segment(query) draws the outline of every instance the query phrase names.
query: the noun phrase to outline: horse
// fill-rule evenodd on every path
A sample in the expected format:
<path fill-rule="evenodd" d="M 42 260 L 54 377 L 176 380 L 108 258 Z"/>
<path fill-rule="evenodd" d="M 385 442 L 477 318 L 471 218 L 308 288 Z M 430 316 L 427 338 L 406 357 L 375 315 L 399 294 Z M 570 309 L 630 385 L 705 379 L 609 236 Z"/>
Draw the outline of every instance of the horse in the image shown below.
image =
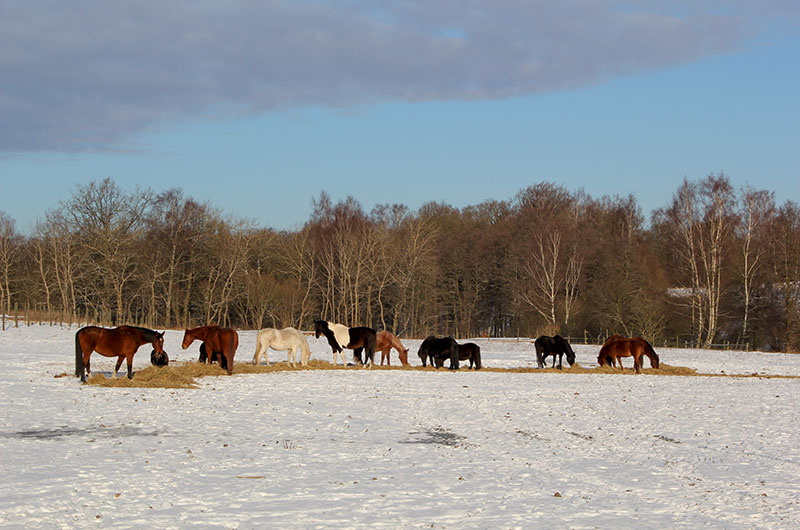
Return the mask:
<path fill-rule="evenodd" d="M 534 341 L 537 358 L 538 368 L 542 369 L 546 367 L 545 361 L 548 355 L 553 355 L 553 367 L 555 367 L 556 357 L 558 355 L 558 368 L 562 370 L 562 359 L 564 354 L 566 354 L 569 365 L 573 366 L 575 362 L 575 354 L 568 341 L 559 335 L 551 336 L 553 337 L 542 335 Z"/>
<path fill-rule="evenodd" d="M 634 361 L 634 368 L 636 373 L 640 373 L 641 361 L 642 355 L 647 355 L 650 360 L 651 368 L 659 368 L 660 363 L 658 356 L 650 344 L 644 339 L 640 337 L 628 338 L 617 335 L 613 335 L 606 340 L 599 353 L 597 361 L 599 366 L 603 366 L 607 364 L 613 367 L 618 363 L 620 370 L 624 368 L 622 364 L 621 357 L 631 356 Z"/>
<path fill-rule="evenodd" d="M 218 363 L 222 369 L 227 370 L 227 362 L 224 356 L 222 356 L 221 351 L 212 351 L 210 357 L 208 354 L 207 348 L 205 343 L 201 343 L 199 349 L 199 353 L 198 362 L 203 363 L 209 362 L 209 364 Z"/>
<path fill-rule="evenodd" d="M 113 377 L 115 378 L 124 358 L 127 363 L 127 376 L 131 380 L 133 356 L 141 345 L 148 343 L 152 344 L 154 351 L 160 354 L 165 354 L 163 349 L 164 333 L 145 328 L 124 325 L 114 328 L 104 328 L 96 326 L 87 326 L 78 330 L 75 335 L 75 376 L 80 377 L 82 382 L 86 382 L 86 376 L 91 373 L 90 364 L 91 353 L 96 352 L 107 357 L 118 357 L 114 370 Z"/>
<path fill-rule="evenodd" d="M 334 366 L 336 362 L 336 352 L 340 353 L 342 357 L 342 364 L 345 365 L 343 348 L 354 349 L 353 359 L 359 364 L 374 366 L 374 355 L 377 339 L 377 335 L 374 329 L 367 327 L 347 327 L 343 325 L 315 319 L 315 337 L 319 338 L 321 334 L 325 336 L 332 349 L 334 357 Z M 361 354 L 364 350 L 366 358 L 362 361 Z"/>
<path fill-rule="evenodd" d="M 150 358 L 152 366 L 167 366 L 169 362 L 169 359 L 165 351 L 159 354 L 156 350 L 152 350 Z"/>
<path fill-rule="evenodd" d="M 649 356 L 651 368 L 659 369 L 660 361 L 658 356 L 650 344 L 643 337 L 634 337 L 634 340 L 637 340 L 641 342 L 643 346 L 643 354 Z M 619 335 L 610 335 L 603 344 L 619 340 L 625 340 L 626 337 Z M 614 366 L 614 362 L 615 360 L 621 370 L 623 367 L 621 360 L 619 356 L 611 356 L 611 365 Z"/>
<path fill-rule="evenodd" d="M 267 351 L 270 348 L 279 351 L 287 350 L 287 362 L 293 367 L 295 367 L 295 357 L 298 349 L 302 351 L 300 361 L 302 366 L 307 366 L 311 353 L 306 338 L 296 329 L 292 327 L 287 327 L 281 330 L 270 328 L 263 329 L 258 332 L 256 349 L 253 360 L 254 365 L 259 365 L 262 353 L 267 366 L 269 366 Z"/>
<path fill-rule="evenodd" d="M 473 369 L 473 364 L 476 370 L 481 369 L 481 364 L 480 347 L 474 343 L 465 343 L 463 344 L 458 344 L 458 351 L 459 361 L 464 361 L 469 360 L 470 365 L 468 369 Z M 446 355 L 434 356 L 436 368 L 442 367 L 447 357 Z"/>
<path fill-rule="evenodd" d="M 437 367 L 437 358 L 441 358 L 442 362 L 438 367 L 442 366 L 444 360 L 450 358 L 450 370 L 458 370 L 459 366 L 459 350 L 458 343 L 451 337 L 438 338 L 434 336 L 429 336 L 421 343 L 418 353 L 424 368 L 426 365 L 426 360 L 429 360 L 432 367 Z"/>
<path fill-rule="evenodd" d="M 396 336 L 388 331 L 384 330 L 377 332 L 376 343 L 376 350 L 381 352 L 381 367 L 384 363 L 384 359 L 389 366 L 390 364 L 390 354 L 391 348 L 395 348 L 398 351 L 400 363 L 405 366 L 409 364 L 407 358 L 408 350 Z"/>
<path fill-rule="evenodd" d="M 194 340 L 201 340 L 206 346 L 206 350 L 211 349 L 211 355 L 207 355 L 209 363 L 213 362 L 214 355 L 219 355 L 220 364 L 221 368 L 226 369 L 228 374 L 231 375 L 233 371 L 233 362 L 234 356 L 238 347 L 238 334 L 233 328 L 222 328 L 216 325 L 209 325 L 185 330 L 184 336 L 182 342 L 182 349 L 186 349 L 192 344 Z"/>

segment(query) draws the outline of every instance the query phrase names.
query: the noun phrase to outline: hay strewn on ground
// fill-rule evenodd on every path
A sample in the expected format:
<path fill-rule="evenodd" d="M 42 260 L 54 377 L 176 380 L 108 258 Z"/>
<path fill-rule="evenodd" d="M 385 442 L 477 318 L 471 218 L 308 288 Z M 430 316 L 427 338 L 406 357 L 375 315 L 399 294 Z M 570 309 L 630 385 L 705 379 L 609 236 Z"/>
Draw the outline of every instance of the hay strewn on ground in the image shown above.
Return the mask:
<path fill-rule="evenodd" d="M 134 373 L 134 377 L 129 380 L 123 372 L 115 379 L 99 374 L 93 374 L 88 380 L 88 384 L 107 387 L 152 388 L 197 388 L 197 378 L 212 376 L 223 376 L 227 373 L 216 365 L 209 365 L 197 362 L 173 363 L 166 367 L 148 367 Z M 506 373 L 557 374 L 587 374 L 636 375 L 633 369 L 627 368 L 622 370 L 609 367 L 585 368 L 577 363 L 570 368 L 565 366 L 562 371 L 555 368 L 498 368 L 484 367 L 480 372 Z M 255 366 L 247 362 L 234 363 L 234 374 L 254 374 L 276 372 L 308 370 L 362 370 L 362 367 L 345 367 L 318 360 L 311 360 L 307 368 L 299 365 L 294 368 L 282 362 L 268 366 L 264 365 Z M 641 371 L 643 375 L 673 376 L 735 377 L 740 378 L 752 377 L 767 378 L 798 378 L 794 376 L 770 376 L 755 374 L 709 374 L 699 373 L 694 369 L 661 363 L 660 369 L 645 368 Z M 436 371 L 433 367 L 407 366 L 375 366 L 373 370 Z M 446 369 L 439 370 L 447 373 Z"/>

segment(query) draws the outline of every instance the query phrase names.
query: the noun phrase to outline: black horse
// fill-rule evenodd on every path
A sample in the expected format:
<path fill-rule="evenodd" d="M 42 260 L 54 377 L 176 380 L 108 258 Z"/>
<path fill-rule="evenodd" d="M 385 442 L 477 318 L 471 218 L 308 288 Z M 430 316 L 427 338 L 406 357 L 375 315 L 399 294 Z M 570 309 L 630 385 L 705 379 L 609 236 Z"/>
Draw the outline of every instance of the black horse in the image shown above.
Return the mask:
<path fill-rule="evenodd" d="M 469 361 L 469 368 L 473 370 L 473 365 L 476 370 L 481 369 L 481 362 L 480 347 L 474 343 L 465 343 L 463 344 L 458 344 L 459 360 L 462 361 Z M 443 367 L 445 360 L 448 358 L 447 355 L 437 355 L 434 357 L 436 369 L 437 368 Z"/>
<path fill-rule="evenodd" d="M 150 359 L 152 365 L 157 366 L 167 366 L 169 362 L 168 354 L 164 351 L 161 353 L 155 352 L 157 351 L 152 349 Z"/>
<path fill-rule="evenodd" d="M 553 367 L 555 367 L 556 354 L 558 357 L 558 368 L 562 370 L 562 358 L 565 353 L 570 367 L 575 363 L 575 354 L 568 341 L 559 335 L 551 337 L 549 336 L 540 336 L 535 342 L 535 346 L 537 357 L 537 363 L 539 368 L 545 368 L 545 361 L 548 355 L 553 355 Z"/>
<path fill-rule="evenodd" d="M 223 370 L 227 370 L 227 360 L 221 351 L 212 351 L 210 362 L 208 359 L 208 353 L 205 342 L 200 344 L 198 363 L 204 363 L 208 362 L 210 364 L 217 362 Z"/>
<path fill-rule="evenodd" d="M 429 360 L 432 367 L 441 367 L 446 359 L 450 358 L 450 370 L 457 370 L 459 367 L 459 346 L 457 342 L 450 337 L 438 338 L 434 336 L 428 336 L 420 346 L 418 353 L 424 368 Z"/>

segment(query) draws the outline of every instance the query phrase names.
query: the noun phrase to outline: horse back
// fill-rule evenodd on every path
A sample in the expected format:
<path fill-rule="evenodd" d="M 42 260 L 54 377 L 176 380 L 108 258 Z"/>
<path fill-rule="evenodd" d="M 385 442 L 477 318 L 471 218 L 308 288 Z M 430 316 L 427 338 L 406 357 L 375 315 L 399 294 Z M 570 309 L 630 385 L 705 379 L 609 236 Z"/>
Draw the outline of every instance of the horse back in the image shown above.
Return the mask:
<path fill-rule="evenodd" d="M 387 331 L 381 330 L 376 333 L 376 344 L 375 349 L 381 351 L 392 347 L 392 340 L 393 335 Z"/>
<path fill-rule="evenodd" d="M 350 349 L 360 347 L 364 347 L 365 349 L 374 351 L 376 349 L 377 335 L 374 329 L 362 326 L 360 327 L 353 327 L 349 328 L 349 337 L 350 343 L 346 346 Z"/>

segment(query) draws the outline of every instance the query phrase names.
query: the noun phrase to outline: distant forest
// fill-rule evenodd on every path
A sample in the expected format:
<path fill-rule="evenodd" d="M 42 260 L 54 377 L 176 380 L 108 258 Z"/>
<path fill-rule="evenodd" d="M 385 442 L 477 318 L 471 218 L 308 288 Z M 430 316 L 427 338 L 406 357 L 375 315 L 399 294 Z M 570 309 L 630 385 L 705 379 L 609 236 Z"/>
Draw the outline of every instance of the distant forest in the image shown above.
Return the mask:
<path fill-rule="evenodd" d="M 389 330 L 401 336 L 419 338 L 432 334 L 472 337 L 561 335 L 598 340 L 610 334 L 641 335 L 658 344 L 701 346 L 729 343 L 760 349 L 800 351 L 800 207 L 791 201 L 776 205 L 773 192 L 748 188 L 736 189 L 723 173 L 696 180 L 684 180 L 667 204 L 646 221 L 634 196 L 596 198 L 547 182 L 531 185 L 506 202 L 493 200 L 460 209 L 433 201 L 414 211 L 401 204 L 381 204 L 367 212 L 353 196 L 336 203 L 324 192 L 314 199 L 311 216 L 298 231 L 275 231 L 235 217 L 185 195 L 181 189 L 125 191 L 110 179 L 77 186 L 69 197 L 48 211 L 28 236 L 18 233 L 13 220 L 0 211 L 0 312 L 63 322 L 88 322 L 109 325 L 128 323 L 157 328 L 180 328 L 212 323 L 241 328 L 286 327 L 311 328 L 313 318 Z"/>

